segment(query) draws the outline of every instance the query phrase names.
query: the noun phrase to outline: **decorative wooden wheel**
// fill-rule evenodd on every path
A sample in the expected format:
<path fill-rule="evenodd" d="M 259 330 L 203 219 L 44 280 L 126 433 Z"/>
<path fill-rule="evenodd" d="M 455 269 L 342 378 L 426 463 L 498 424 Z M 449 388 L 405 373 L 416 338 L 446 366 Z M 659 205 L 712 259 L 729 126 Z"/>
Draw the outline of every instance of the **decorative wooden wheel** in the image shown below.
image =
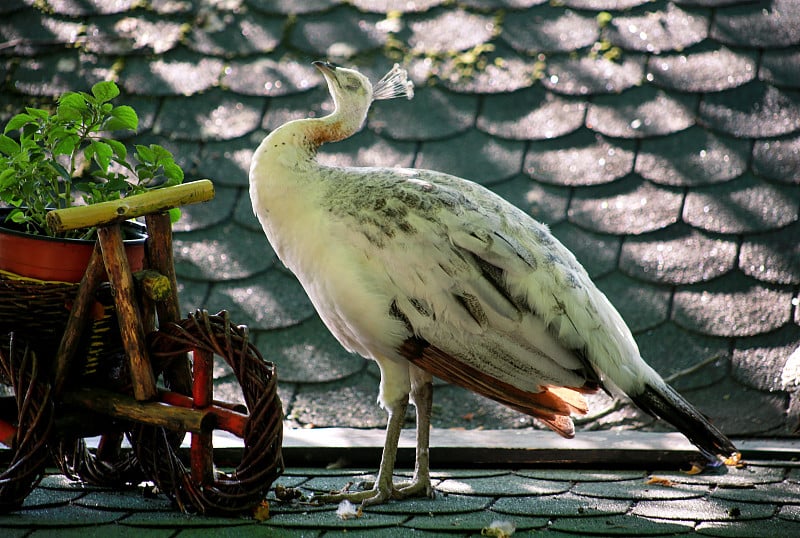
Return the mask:
<path fill-rule="evenodd" d="M 15 409 L 8 409 L 8 415 L 15 415 L 13 421 L 0 420 L 0 441 L 11 448 L 12 457 L 8 465 L 0 473 L 0 513 L 11 511 L 20 507 L 27 496 L 42 477 L 49 451 L 48 442 L 53 426 L 53 407 L 50 397 L 50 385 L 46 382 L 36 354 L 26 345 L 19 343 L 12 334 L 9 339 L 9 345 L 0 349 L 0 380 L 13 389 L 14 397 L 7 398 L 6 402 L 14 402 Z"/>
<path fill-rule="evenodd" d="M 206 513 L 235 513 L 251 508 L 264 499 L 273 481 L 283 472 L 282 446 L 282 407 L 277 392 L 275 365 L 264 360 L 255 346 L 250 343 L 247 327 L 232 325 L 226 311 L 211 316 L 205 311 L 198 311 L 187 318 L 160 328 L 149 341 L 151 358 L 154 363 L 167 365 L 172 357 L 184 357 L 188 351 L 193 355 L 193 385 L 191 398 L 175 392 L 162 393 L 160 401 L 200 412 L 191 431 L 190 463 L 188 469 L 177 454 L 177 434 L 164 428 L 140 425 L 133 430 L 131 440 L 137 457 L 146 474 L 185 511 L 198 511 Z M 232 369 L 242 389 L 246 409 L 213 400 L 213 355 L 221 357 Z M 228 431 L 243 439 L 244 445 L 241 462 L 231 474 L 214 470 L 212 435 L 214 429 Z"/>

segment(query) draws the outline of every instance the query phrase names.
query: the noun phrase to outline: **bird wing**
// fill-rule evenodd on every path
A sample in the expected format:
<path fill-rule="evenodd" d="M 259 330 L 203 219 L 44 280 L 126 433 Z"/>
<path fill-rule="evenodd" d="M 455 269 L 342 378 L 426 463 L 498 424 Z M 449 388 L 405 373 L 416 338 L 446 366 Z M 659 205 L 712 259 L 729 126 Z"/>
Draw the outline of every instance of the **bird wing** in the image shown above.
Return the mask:
<path fill-rule="evenodd" d="M 588 411 L 582 394 L 599 389 L 600 378 L 584 356 L 584 340 L 576 336 L 582 330 L 572 324 L 566 302 L 585 305 L 589 302 L 583 284 L 589 278 L 570 252 L 555 241 L 545 227 L 481 187 L 442 174 L 420 171 L 403 188 L 429 200 L 417 210 L 405 208 L 406 233 L 393 235 L 394 247 L 379 249 L 395 291 L 389 314 L 404 323 L 409 334 L 399 349 L 401 355 L 432 374 L 538 418 L 563 435 L 570 436 L 575 433 L 568 415 Z"/>
<path fill-rule="evenodd" d="M 539 391 L 524 390 L 475 368 L 420 338 L 410 338 L 401 345 L 401 354 L 418 367 L 448 382 L 468 389 L 530 416 L 535 417 L 563 436 L 569 438 L 574 436 L 574 426 L 570 417 L 573 413 L 584 414 L 588 411 L 588 405 L 582 394 L 586 392 L 594 392 L 593 388 L 583 387 L 574 388 L 570 387 L 542 386 Z"/>

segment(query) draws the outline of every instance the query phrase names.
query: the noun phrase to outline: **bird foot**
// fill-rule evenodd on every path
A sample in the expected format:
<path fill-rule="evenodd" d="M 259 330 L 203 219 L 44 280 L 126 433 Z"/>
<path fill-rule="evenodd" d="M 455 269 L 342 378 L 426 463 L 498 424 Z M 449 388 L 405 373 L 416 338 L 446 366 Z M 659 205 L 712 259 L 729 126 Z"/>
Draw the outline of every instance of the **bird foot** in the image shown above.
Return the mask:
<path fill-rule="evenodd" d="M 361 491 L 344 491 L 336 493 L 320 495 L 314 495 L 313 500 L 322 504 L 337 503 L 346 500 L 353 503 L 360 503 L 362 507 L 371 506 L 382 504 L 391 499 L 397 500 L 412 497 L 434 497 L 434 492 L 429 479 L 425 480 L 415 479 L 407 482 L 383 484 L 376 482 L 363 482 L 359 485 L 365 489 Z"/>
<path fill-rule="evenodd" d="M 368 506 L 382 504 L 392 498 L 392 490 L 386 491 L 379 488 L 373 488 L 363 491 L 348 491 L 344 492 L 320 495 L 314 495 L 313 501 L 322 504 L 339 503 L 345 500 L 355 504 L 361 504 L 361 506 Z"/>
<path fill-rule="evenodd" d="M 430 478 L 427 477 L 423 479 L 416 477 L 410 481 L 394 484 L 394 488 L 399 496 L 394 498 L 424 497 L 434 498 L 435 494 L 431 484 Z"/>

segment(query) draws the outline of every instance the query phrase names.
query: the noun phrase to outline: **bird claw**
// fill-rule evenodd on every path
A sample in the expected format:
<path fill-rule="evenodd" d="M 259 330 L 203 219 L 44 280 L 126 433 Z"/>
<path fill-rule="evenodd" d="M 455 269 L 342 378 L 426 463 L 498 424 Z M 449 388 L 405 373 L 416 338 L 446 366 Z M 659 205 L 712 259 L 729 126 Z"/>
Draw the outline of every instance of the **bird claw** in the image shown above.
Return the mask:
<path fill-rule="evenodd" d="M 355 504 L 360 503 L 362 507 L 371 506 L 382 504 L 391 499 L 398 500 L 413 497 L 423 497 L 434 498 L 434 491 L 429 480 L 414 479 L 410 481 L 396 484 L 392 483 L 384 485 L 374 482 L 363 482 L 359 485 L 365 489 L 361 491 L 344 491 L 336 493 L 321 495 L 315 495 L 313 499 L 321 504 L 336 503 L 346 500 Z"/>
<path fill-rule="evenodd" d="M 361 506 L 369 506 L 383 503 L 387 501 L 391 498 L 391 491 L 383 491 L 379 488 L 374 488 L 364 491 L 335 493 L 331 494 L 315 495 L 312 500 L 320 504 L 339 503 L 345 500 L 355 504 L 361 504 Z"/>
<path fill-rule="evenodd" d="M 395 498 L 421 497 L 434 498 L 435 494 L 434 490 L 429 479 L 426 480 L 416 479 L 411 481 L 395 485 L 396 491 L 400 496 Z"/>

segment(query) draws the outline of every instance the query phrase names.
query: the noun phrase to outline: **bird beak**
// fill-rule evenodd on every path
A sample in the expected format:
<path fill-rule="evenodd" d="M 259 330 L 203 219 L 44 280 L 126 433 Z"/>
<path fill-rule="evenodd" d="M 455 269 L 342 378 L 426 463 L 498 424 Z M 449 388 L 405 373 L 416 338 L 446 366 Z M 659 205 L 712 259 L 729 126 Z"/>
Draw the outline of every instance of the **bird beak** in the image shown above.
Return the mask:
<path fill-rule="evenodd" d="M 337 66 L 329 62 L 325 61 L 315 61 L 311 63 L 324 75 L 333 75 L 337 67 Z"/>
<path fill-rule="evenodd" d="M 330 88 L 333 88 L 333 85 L 339 87 L 339 82 L 336 76 L 336 71 L 337 67 L 336 65 L 326 61 L 315 61 L 311 63 L 322 73 Z"/>

